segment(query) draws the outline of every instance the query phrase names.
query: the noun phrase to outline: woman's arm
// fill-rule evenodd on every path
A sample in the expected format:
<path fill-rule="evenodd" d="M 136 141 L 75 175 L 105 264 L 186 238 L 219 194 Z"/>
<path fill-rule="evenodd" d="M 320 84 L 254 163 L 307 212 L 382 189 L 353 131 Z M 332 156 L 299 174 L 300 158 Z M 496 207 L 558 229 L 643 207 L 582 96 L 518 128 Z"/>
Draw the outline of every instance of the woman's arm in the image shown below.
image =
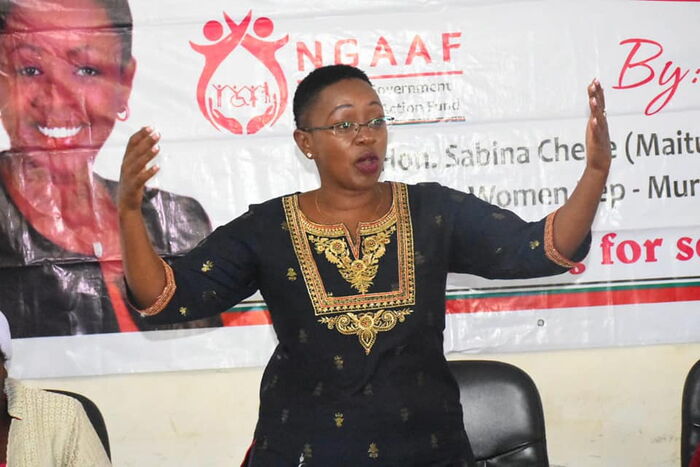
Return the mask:
<path fill-rule="evenodd" d="M 156 253 L 151 243 L 141 210 L 145 185 L 159 170 L 158 166 L 146 166 L 159 152 L 158 142 L 160 135 L 150 127 L 144 127 L 129 139 L 122 163 L 118 193 L 118 208 L 120 227 L 120 240 L 125 278 L 136 305 L 142 308 L 147 308 L 156 302 L 166 286 L 166 277 L 163 262 Z"/>
<path fill-rule="evenodd" d="M 586 149 L 587 153 L 586 166 L 582 176 L 568 201 L 558 210 L 554 220 L 553 239 L 555 248 L 564 256 L 568 258 L 574 254 L 587 235 L 594 219 L 606 182 L 611 162 L 611 148 L 605 109 L 604 93 L 599 81 L 595 79 L 588 87 L 590 114 L 586 131 Z"/>

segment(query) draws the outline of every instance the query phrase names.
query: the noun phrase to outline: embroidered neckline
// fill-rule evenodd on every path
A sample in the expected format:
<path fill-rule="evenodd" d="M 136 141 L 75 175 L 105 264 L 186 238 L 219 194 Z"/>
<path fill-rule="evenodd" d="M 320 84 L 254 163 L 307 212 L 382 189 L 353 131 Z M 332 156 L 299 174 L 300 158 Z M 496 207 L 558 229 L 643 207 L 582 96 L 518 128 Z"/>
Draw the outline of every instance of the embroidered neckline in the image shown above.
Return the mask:
<path fill-rule="evenodd" d="M 316 316 L 349 312 L 360 312 L 405 306 L 415 305 L 415 269 L 412 225 L 406 184 L 391 182 L 393 198 L 391 208 L 377 220 L 359 224 L 361 237 L 360 248 L 367 236 L 379 234 L 394 226 L 397 252 L 397 287 L 393 290 L 338 296 L 328 293 L 318 269 L 311 241 L 308 235 L 333 239 L 347 237 L 347 230 L 343 224 L 325 225 L 314 222 L 305 217 L 299 208 L 298 195 L 294 194 L 283 198 L 283 205 L 290 236 L 309 295 Z M 357 253 L 355 259 L 360 259 Z"/>
<path fill-rule="evenodd" d="M 301 209 L 299 203 L 299 194 L 296 193 L 291 196 L 300 220 L 305 229 L 310 233 L 317 236 L 330 237 L 334 237 L 344 236 L 348 245 L 352 251 L 355 260 L 360 259 L 360 245 L 354 242 L 346 225 L 342 223 L 324 224 L 316 222 L 308 218 Z M 390 206 L 388 210 L 376 220 L 359 222 L 356 231 L 359 244 L 363 236 L 376 234 L 386 229 L 389 225 L 395 221 L 397 210 L 396 206 L 397 194 L 397 187 L 395 182 L 389 182 L 391 187 L 392 198 Z"/>

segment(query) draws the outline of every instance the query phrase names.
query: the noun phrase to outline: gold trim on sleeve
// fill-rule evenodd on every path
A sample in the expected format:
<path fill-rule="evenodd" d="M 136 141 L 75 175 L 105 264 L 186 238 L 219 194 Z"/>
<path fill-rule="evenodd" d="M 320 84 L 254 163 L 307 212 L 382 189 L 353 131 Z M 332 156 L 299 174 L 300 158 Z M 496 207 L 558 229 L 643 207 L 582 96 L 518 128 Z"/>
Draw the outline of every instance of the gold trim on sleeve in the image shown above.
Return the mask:
<path fill-rule="evenodd" d="M 166 282 L 164 289 L 153 304 L 147 308 L 142 310 L 136 310 L 143 316 L 153 316 L 161 312 L 166 306 L 172 298 L 176 290 L 176 286 L 174 278 L 174 274 L 172 268 L 161 258 L 159 258 L 163 266 L 165 272 Z"/>
<path fill-rule="evenodd" d="M 575 267 L 577 263 L 565 257 L 558 251 L 554 245 L 554 221 L 557 211 L 555 211 L 547 216 L 545 224 L 544 236 L 546 256 L 553 262 L 562 267 L 569 268 Z"/>

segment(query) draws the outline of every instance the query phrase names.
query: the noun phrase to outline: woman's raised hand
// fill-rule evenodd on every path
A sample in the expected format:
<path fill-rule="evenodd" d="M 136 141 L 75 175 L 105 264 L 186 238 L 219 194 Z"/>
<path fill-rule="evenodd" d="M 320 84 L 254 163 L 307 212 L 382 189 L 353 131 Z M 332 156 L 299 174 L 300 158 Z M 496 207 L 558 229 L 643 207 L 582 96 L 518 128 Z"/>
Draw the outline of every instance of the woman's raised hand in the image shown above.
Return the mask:
<path fill-rule="evenodd" d="M 128 142 L 122 163 L 118 194 L 118 207 L 121 212 L 135 211 L 140 212 L 146 182 L 152 178 L 159 170 L 158 165 L 147 166 L 158 154 L 160 149 L 158 143 L 160 135 L 154 128 L 146 126 L 132 135 Z"/>
<path fill-rule="evenodd" d="M 118 194 L 118 202 L 122 256 L 122 262 L 126 280 L 136 304 L 145 309 L 155 302 L 165 287 L 166 279 L 162 263 L 152 246 L 141 210 L 145 185 L 158 171 L 158 166 L 147 166 L 159 152 L 158 142 L 160 138 L 159 133 L 150 127 L 145 127 L 133 134 L 129 140 L 122 163 Z"/>
<path fill-rule="evenodd" d="M 611 163 L 611 149 L 605 105 L 605 99 L 602 87 L 598 80 L 595 78 L 587 88 L 589 101 L 590 113 L 586 131 L 587 166 L 592 169 L 597 170 L 608 171 Z"/>

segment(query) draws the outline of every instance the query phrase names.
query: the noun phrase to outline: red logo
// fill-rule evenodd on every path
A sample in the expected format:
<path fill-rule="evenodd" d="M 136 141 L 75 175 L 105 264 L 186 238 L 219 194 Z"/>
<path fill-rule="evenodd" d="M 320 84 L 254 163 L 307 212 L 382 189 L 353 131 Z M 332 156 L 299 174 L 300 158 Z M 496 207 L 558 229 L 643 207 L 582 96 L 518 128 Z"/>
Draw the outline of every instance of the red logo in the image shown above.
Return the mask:
<path fill-rule="evenodd" d="M 272 20 L 266 17 L 257 18 L 251 26 L 252 14 L 251 10 L 238 25 L 224 12 L 225 25 L 216 20 L 210 20 L 203 27 L 203 35 L 210 42 L 205 44 L 190 43 L 191 48 L 205 57 L 205 64 L 197 86 L 197 101 L 203 115 L 218 130 L 224 129 L 234 134 L 254 134 L 266 125 L 273 126 L 285 111 L 288 97 L 287 81 L 275 53 L 289 41 L 288 35 L 274 41 L 265 39 L 272 34 L 274 27 Z"/>

